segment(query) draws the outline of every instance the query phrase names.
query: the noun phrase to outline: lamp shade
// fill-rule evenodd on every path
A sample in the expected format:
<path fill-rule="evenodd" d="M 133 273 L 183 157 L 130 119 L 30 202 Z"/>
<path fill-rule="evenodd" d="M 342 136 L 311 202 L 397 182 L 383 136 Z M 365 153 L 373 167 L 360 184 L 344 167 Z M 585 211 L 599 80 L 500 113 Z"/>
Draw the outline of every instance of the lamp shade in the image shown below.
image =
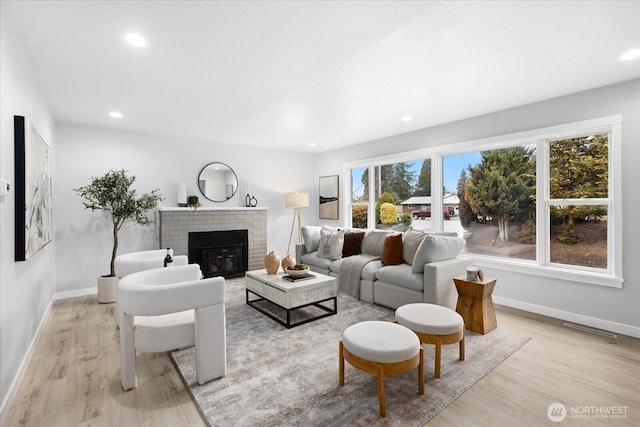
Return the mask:
<path fill-rule="evenodd" d="M 285 195 L 285 208 L 304 208 L 309 207 L 309 193 L 289 193 Z"/>

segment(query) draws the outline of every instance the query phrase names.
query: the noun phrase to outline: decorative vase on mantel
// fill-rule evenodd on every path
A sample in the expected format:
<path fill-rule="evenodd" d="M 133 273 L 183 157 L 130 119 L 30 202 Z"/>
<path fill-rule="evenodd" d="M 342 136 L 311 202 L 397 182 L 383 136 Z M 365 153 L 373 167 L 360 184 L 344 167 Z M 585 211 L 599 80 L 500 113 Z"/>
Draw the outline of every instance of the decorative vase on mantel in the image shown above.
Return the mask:
<path fill-rule="evenodd" d="M 282 260 L 281 264 L 283 272 L 287 274 L 286 268 L 288 267 L 292 267 L 296 265 L 296 261 L 294 257 L 293 257 L 289 254 L 287 254 Z"/>
<path fill-rule="evenodd" d="M 279 256 L 274 252 L 276 251 L 270 251 L 265 258 L 265 268 L 268 274 L 276 274 L 280 265 L 280 260 Z"/>

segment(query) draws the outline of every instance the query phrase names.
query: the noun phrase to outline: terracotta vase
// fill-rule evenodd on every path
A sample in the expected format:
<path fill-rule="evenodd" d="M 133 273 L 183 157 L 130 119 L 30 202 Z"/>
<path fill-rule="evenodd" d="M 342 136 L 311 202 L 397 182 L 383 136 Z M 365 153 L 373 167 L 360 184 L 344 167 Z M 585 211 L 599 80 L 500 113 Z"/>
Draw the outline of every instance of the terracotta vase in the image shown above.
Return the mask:
<path fill-rule="evenodd" d="M 282 260 L 281 264 L 283 272 L 287 274 L 286 267 L 292 267 L 296 265 L 296 260 L 289 254 L 287 254 Z"/>
<path fill-rule="evenodd" d="M 265 268 L 268 274 L 276 274 L 280 265 L 280 260 L 279 256 L 274 252 L 276 251 L 270 251 L 266 257 L 265 258 Z"/>

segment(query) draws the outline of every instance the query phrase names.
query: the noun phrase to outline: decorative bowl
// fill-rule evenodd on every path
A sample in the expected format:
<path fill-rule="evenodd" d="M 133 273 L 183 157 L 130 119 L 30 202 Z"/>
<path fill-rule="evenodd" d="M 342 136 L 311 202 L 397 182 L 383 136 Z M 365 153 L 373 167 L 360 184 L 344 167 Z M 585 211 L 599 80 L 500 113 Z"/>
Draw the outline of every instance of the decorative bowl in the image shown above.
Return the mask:
<path fill-rule="evenodd" d="M 288 267 L 285 271 L 287 272 L 285 273 L 292 277 L 299 277 L 304 276 L 309 273 L 309 269 L 308 267 L 304 269 L 293 269 Z"/>

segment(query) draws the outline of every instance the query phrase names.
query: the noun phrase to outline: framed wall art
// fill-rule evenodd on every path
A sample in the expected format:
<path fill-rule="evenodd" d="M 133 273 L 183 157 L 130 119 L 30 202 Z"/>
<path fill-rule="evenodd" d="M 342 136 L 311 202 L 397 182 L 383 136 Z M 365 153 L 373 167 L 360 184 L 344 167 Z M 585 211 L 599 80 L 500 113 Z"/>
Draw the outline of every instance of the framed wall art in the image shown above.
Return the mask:
<path fill-rule="evenodd" d="M 339 219 L 339 175 L 333 175 L 331 176 L 324 176 L 319 178 L 319 219 L 332 219 L 336 220 Z"/>
<path fill-rule="evenodd" d="M 35 254 L 52 240 L 52 187 L 51 148 L 33 127 L 28 119 L 23 116 L 14 116 L 15 162 L 15 261 L 24 261 Z"/>

